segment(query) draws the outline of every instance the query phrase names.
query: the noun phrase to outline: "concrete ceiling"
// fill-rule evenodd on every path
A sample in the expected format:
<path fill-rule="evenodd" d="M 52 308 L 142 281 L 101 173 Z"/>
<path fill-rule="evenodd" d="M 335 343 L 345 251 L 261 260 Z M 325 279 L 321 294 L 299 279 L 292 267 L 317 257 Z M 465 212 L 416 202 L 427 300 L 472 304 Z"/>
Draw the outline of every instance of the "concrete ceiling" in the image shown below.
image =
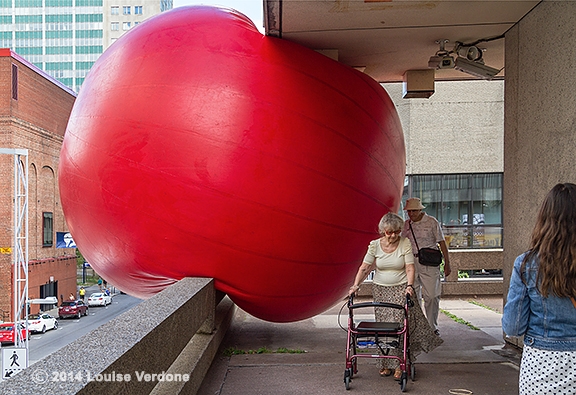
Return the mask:
<path fill-rule="evenodd" d="M 264 0 L 264 14 L 266 34 L 282 38 L 315 50 L 323 50 L 336 55 L 340 62 L 360 69 L 379 82 L 401 82 L 406 70 L 428 69 L 428 59 L 440 49 L 435 40 L 448 39 L 447 50 L 453 50 L 456 42 L 468 44 L 478 42 L 477 46 L 485 50 L 482 55 L 486 65 L 500 70 L 496 77 L 504 77 L 504 34 L 517 22 L 541 1 L 517 1 L 507 0 L 491 1 L 471 0 L 467 1 L 453 0 L 436 1 L 400 0 Z M 454 69 L 440 69 L 435 72 L 435 80 L 453 80 L 474 79 L 475 77 Z"/>

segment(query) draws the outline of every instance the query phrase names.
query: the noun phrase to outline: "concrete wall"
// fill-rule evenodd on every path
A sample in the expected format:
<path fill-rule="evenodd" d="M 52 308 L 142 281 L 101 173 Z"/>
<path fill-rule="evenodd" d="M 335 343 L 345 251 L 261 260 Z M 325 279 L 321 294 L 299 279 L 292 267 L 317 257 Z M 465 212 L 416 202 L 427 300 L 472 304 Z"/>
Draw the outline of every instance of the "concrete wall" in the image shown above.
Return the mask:
<path fill-rule="evenodd" d="M 383 84 L 396 106 L 404 130 L 407 159 L 407 174 L 479 173 L 502 172 L 504 159 L 503 140 L 504 116 L 504 80 L 494 81 L 447 81 L 435 83 L 435 93 L 428 99 L 402 99 L 402 83 Z"/>
<path fill-rule="evenodd" d="M 545 195 L 557 182 L 576 182 L 576 172 L 574 168 L 576 153 L 576 50 L 576 1 L 544 1 L 506 34 L 506 66 L 504 156 L 504 188 L 503 203 L 505 236 L 504 267 L 505 293 L 507 291 L 514 258 L 528 248 L 529 239 L 539 207 Z"/>
<path fill-rule="evenodd" d="M 128 31 L 123 30 L 123 22 L 131 22 L 131 28 L 135 27 L 136 23 L 140 23 L 147 19 L 160 13 L 161 0 L 126 0 L 120 3 L 107 0 L 103 2 L 103 49 L 105 50 L 120 37 Z M 131 15 L 123 15 L 123 6 L 131 6 Z M 112 6 L 119 6 L 119 12 L 116 16 L 111 14 L 111 10 Z M 143 6 L 143 13 L 140 15 L 135 14 L 135 6 Z M 116 21 L 119 25 L 119 30 L 113 31 L 111 29 L 111 23 Z"/>
<path fill-rule="evenodd" d="M 452 272 L 442 284 L 442 296 L 453 295 L 503 295 L 503 283 L 501 278 L 489 278 L 485 279 L 481 278 L 470 278 L 458 279 L 458 270 L 502 269 L 503 261 L 502 262 L 503 249 L 473 249 L 469 250 L 450 250 L 450 257 Z"/>

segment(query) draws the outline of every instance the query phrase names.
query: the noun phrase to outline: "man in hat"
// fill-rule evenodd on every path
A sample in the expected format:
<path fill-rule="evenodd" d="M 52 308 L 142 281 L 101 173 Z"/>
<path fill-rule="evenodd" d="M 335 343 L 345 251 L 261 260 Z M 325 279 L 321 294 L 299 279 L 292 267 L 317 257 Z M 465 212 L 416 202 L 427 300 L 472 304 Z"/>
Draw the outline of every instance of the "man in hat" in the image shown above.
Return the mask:
<path fill-rule="evenodd" d="M 424 207 L 419 198 L 409 198 L 406 202 L 404 209 L 408 213 L 409 220 L 405 221 L 402 236 L 410 239 L 414 255 L 418 257 L 418 249 L 429 248 L 439 249 L 442 253 L 444 262 L 444 275 L 447 276 L 451 273 L 449 256 L 443 233 L 437 219 L 423 212 Z M 424 299 L 424 309 L 429 323 L 436 334 L 439 335 L 438 324 L 439 305 L 441 292 L 441 279 L 439 266 L 426 266 L 419 263 L 415 265 L 416 270 L 415 281 L 415 290 L 419 300 Z"/>

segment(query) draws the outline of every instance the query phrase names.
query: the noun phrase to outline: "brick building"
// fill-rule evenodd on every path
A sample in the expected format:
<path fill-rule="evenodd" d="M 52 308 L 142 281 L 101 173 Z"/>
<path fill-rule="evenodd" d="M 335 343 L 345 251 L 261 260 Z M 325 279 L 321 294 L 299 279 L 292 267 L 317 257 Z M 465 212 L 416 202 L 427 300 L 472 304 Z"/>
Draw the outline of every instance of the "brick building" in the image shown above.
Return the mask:
<path fill-rule="evenodd" d="M 59 197 L 57 174 L 60 150 L 69 116 L 76 97 L 74 92 L 8 49 L 0 49 L 0 148 L 28 150 L 28 290 L 30 298 L 67 295 L 76 292 L 76 263 L 75 250 L 71 248 L 56 248 L 56 232 L 67 231 Z M 14 234 L 14 156 L 3 154 L 0 158 L 0 259 L 0 320 L 11 320 L 14 316 L 13 308 L 14 302 L 12 253 Z M 32 305 L 31 312 L 37 311 L 39 307 Z"/>

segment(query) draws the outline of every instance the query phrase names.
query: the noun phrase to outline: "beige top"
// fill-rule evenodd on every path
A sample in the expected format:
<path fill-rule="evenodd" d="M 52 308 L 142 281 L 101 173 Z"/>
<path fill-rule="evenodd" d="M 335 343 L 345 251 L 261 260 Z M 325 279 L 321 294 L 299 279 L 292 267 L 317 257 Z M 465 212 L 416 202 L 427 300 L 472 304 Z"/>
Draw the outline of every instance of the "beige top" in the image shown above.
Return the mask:
<path fill-rule="evenodd" d="M 387 253 L 382 250 L 379 238 L 370 242 L 367 253 L 362 261 L 370 266 L 376 261 L 376 269 L 373 281 L 376 284 L 384 286 L 393 286 L 402 284 L 407 282 L 407 277 L 405 269 L 405 265 L 414 264 L 414 258 L 410 241 L 408 238 L 401 237 L 397 248 L 392 253 Z"/>

